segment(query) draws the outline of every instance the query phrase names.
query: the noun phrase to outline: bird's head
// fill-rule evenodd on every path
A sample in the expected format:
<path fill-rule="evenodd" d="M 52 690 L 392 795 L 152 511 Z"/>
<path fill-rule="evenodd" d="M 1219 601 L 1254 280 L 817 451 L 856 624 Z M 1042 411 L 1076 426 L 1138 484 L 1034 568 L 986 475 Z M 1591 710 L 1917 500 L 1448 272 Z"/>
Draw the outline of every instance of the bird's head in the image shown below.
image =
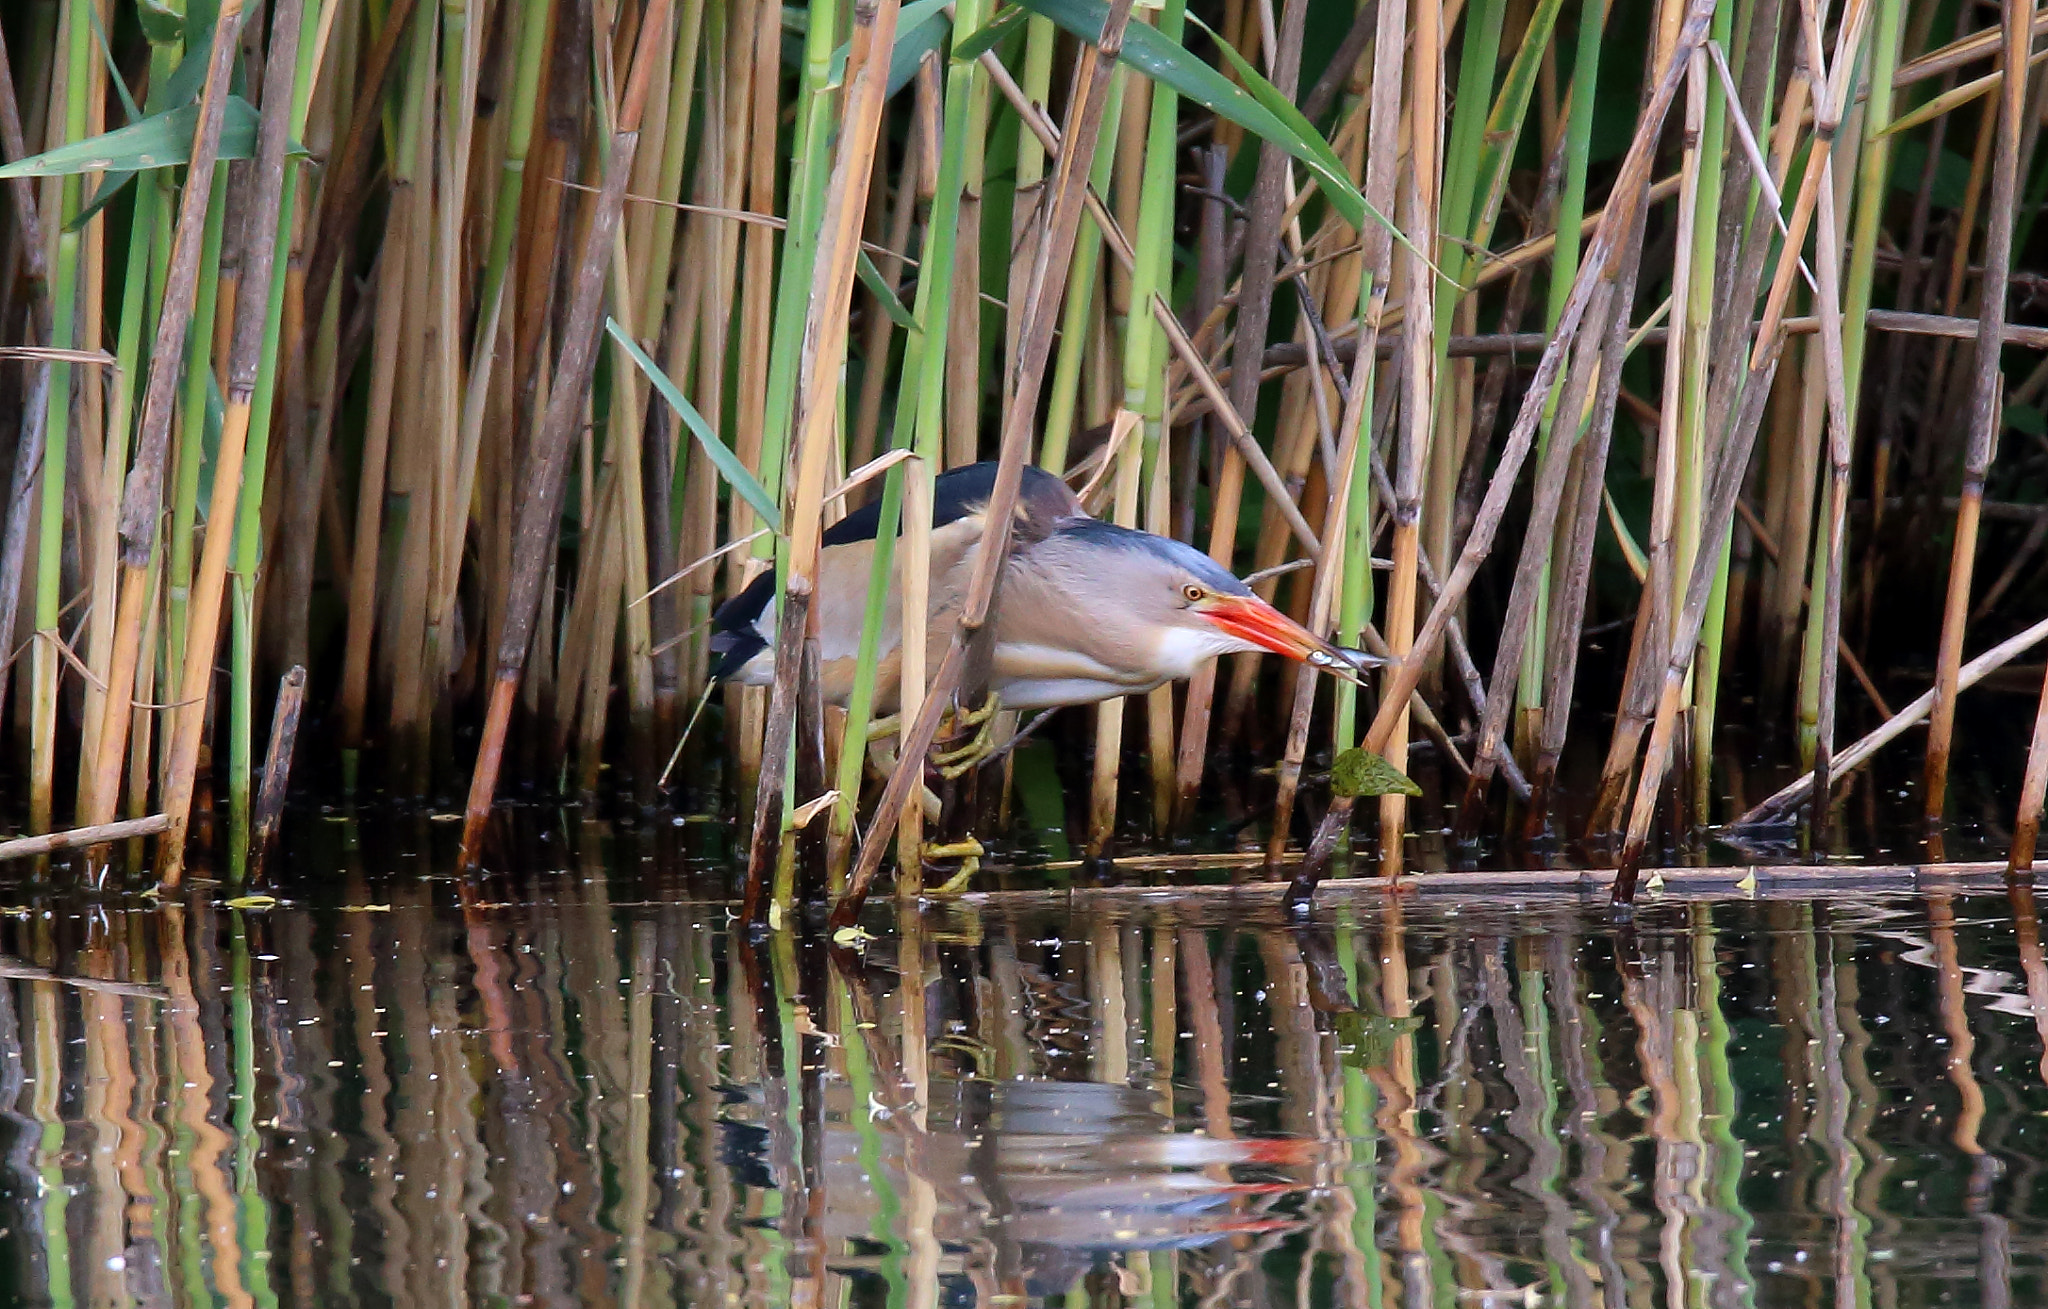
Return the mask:
<path fill-rule="evenodd" d="M 1294 621 L 1205 554 L 1173 539 L 1083 519 L 1077 526 L 1089 540 L 1094 586 L 1120 619 L 1155 633 L 1160 670 L 1185 678 L 1205 659 L 1228 653 L 1269 652 L 1312 665 L 1352 681 L 1384 661 L 1366 653 L 1337 646 Z"/>

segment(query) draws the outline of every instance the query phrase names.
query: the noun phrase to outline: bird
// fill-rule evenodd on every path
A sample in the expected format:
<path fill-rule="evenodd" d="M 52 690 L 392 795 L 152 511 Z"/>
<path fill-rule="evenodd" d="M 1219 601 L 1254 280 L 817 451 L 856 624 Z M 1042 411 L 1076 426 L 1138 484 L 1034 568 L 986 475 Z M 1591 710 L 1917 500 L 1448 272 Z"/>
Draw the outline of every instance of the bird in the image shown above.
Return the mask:
<path fill-rule="evenodd" d="M 1184 542 L 1091 517 L 1063 479 L 1043 468 L 1025 466 L 1016 507 L 1012 547 L 1002 574 L 990 691 L 1005 710 L 1045 710 L 1140 694 L 1193 675 L 1205 662 L 1224 654 L 1268 651 L 1354 681 L 1378 661 L 1362 652 L 1339 647 L 1294 621 L 1213 559 Z M 824 530 L 815 597 L 822 697 L 843 707 L 853 690 L 880 509 L 872 503 Z M 951 469 L 934 479 L 926 667 L 936 668 L 954 634 L 976 560 L 998 464 L 986 461 Z M 716 611 L 711 646 L 715 679 L 748 686 L 772 683 L 777 606 L 774 573 L 763 572 Z M 892 716 L 899 708 L 901 593 L 892 581 L 880 630 L 874 712 Z"/>

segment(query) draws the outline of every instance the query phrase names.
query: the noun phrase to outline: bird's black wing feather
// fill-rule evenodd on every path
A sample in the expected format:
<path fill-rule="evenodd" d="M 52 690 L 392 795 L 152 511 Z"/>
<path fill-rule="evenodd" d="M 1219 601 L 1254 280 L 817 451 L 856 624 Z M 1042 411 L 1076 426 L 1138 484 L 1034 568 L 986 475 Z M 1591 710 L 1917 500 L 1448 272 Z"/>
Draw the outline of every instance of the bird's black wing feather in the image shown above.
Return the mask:
<path fill-rule="evenodd" d="M 730 677 L 767 646 L 768 638 L 757 627 L 774 594 L 774 572 L 763 573 L 716 610 L 711 648 L 714 656 L 713 678 Z M 1018 535 L 1024 542 L 1045 538 L 1061 521 L 1086 515 L 1074 493 L 1061 478 L 1035 466 L 1026 465 L 1020 489 Z M 947 471 L 933 481 L 933 528 L 939 528 L 982 512 L 991 496 L 998 463 L 985 461 Z M 880 520 L 880 505 L 877 499 L 829 526 L 820 536 L 823 548 L 875 540 Z"/>

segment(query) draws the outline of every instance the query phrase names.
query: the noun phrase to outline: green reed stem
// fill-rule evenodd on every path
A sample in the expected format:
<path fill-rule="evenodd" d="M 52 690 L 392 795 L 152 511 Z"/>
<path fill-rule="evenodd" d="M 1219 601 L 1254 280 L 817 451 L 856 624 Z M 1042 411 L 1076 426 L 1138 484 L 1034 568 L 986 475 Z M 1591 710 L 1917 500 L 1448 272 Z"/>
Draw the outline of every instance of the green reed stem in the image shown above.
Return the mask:
<path fill-rule="evenodd" d="M 1720 281 L 1716 260 L 1720 245 L 1718 224 L 1723 192 L 1728 107 L 1721 81 L 1708 70 L 1705 79 L 1705 103 L 1700 140 L 1696 212 L 1683 341 L 1677 343 L 1681 380 L 1681 420 L 1693 449 L 1705 452 L 1717 436 L 1706 429 L 1713 310 Z M 1732 541 L 1721 550 L 1702 628 L 1693 685 L 1692 808 L 1697 821 L 1708 821 L 1718 689 Z M 1714 17 L 1710 37 L 1726 48 L 1733 30 L 1733 5 L 1721 5 Z M 1672 363 L 1672 349 L 1666 348 L 1667 368 Z"/>
<path fill-rule="evenodd" d="M 927 220 L 926 238 L 919 270 L 916 314 L 923 333 L 916 373 L 905 366 L 899 406 L 911 399 L 915 418 L 914 448 L 926 462 L 928 476 L 936 476 L 943 466 L 943 429 L 948 333 L 953 307 L 953 283 L 959 240 L 979 240 L 979 234 L 957 232 L 975 91 L 986 75 L 977 62 L 950 62 L 946 78 L 941 150 L 935 192 Z M 987 0 L 972 0 L 955 8 L 954 33 L 977 31 L 986 19 Z"/>
<path fill-rule="evenodd" d="M 1865 360 L 1877 241 L 1889 180 L 1893 95 L 1872 95 L 1865 103 L 1855 186 L 1855 208 L 1842 293 L 1842 364 L 1846 405 L 1846 425 L 1853 457 L 1861 371 Z M 1823 662 L 1836 657 L 1825 637 L 1830 562 L 1837 544 L 1825 540 L 1812 552 L 1806 629 L 1803 635 L 1798 693 L 1798 742 L 1801 767 L 1811 767 L 1817 751 Z M 1882 0 L 1873 16 L 1867 54 L 1871 61 L 1871 85 L 1888 87 L 1896 70 L 1901 36 L 1901 5 L 1895 0 Z M 1832 519 L 1823 506 L 1820 517 L 1824 531 Z"/>
<path fill-rule="evenodd" d="M 36 622 L 37 636 L 32 659 L 33 688 L 30 797 L 30 831 L 48 831 L 52 816 L 60 660 L 58 648 L 62 595 L 62 554 L 66 522 L 65 499 L 74 367 L 68 361 L 51 363 L 37 554 Z M 76 349 L 79 268 L 82 234 L 71 226 L 81 206 L 84 176 L 74 173 L 63 178 L 52 285 L 53 307 L 51 347 Z M 86 137 L 92 81 L 91 0 L 71 0 L 64 19 L 65 95 L 62 141 L 75 142 Z"/>
<path fill-rule="evenodd" d="M 1555 241 L 1547 292 L 1545 329 L 1554 332 L 1579 269 L 1589 164 L 1603 34 L 1610 0 L 1584 0 L 1580 13 L 1565 129 L 1565 165 L 1557 202 Z M 1517 725 L 1538 723 L 1544 711 L 1546 642 L 1533 639 L 1525 642 L 1517 689 Z M 1533 633 L 1547 632 L 1554 551 L 1537 578 L 1538 593 L 1531 620 Z M 1534 455 L 1539 465 L 1553 437 L 1558 393 L 1553 391 L 1540 422 Z"/>
<path fill-rule="evenodd" d="M 1091 218 L 1082 220 L 1069 270 L 1058 348 L 1049 390 L 1047 417 L 1040 448 L 1039 464 L 1054 473 L 1064 472 L 1078 404 L 1103 236 Z M 1121 64 L 1114 71 L 1090 172 L 1090 184 L 1100 195 L 1108 192 L 1115 159 L 1115 146 L 1125 97 L 1123 88 L 1124 68 Z"/>

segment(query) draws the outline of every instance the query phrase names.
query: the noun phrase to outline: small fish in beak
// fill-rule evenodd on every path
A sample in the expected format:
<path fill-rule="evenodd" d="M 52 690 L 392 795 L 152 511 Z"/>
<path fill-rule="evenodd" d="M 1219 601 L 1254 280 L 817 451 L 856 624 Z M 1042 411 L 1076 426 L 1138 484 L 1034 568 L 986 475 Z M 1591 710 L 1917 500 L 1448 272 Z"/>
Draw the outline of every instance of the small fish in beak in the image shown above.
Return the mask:
<path fill-rule="evenodd" d="M 1202 616 L 1221 630 L 1273 653 L 1322 669 L 1352 681 L 1360 681 L 1361 672 L 1385 662 L 1363 651 L 1337 646 L 1313 633 L 1258 596 L 1211 595 L 1198 609 Z"/>

